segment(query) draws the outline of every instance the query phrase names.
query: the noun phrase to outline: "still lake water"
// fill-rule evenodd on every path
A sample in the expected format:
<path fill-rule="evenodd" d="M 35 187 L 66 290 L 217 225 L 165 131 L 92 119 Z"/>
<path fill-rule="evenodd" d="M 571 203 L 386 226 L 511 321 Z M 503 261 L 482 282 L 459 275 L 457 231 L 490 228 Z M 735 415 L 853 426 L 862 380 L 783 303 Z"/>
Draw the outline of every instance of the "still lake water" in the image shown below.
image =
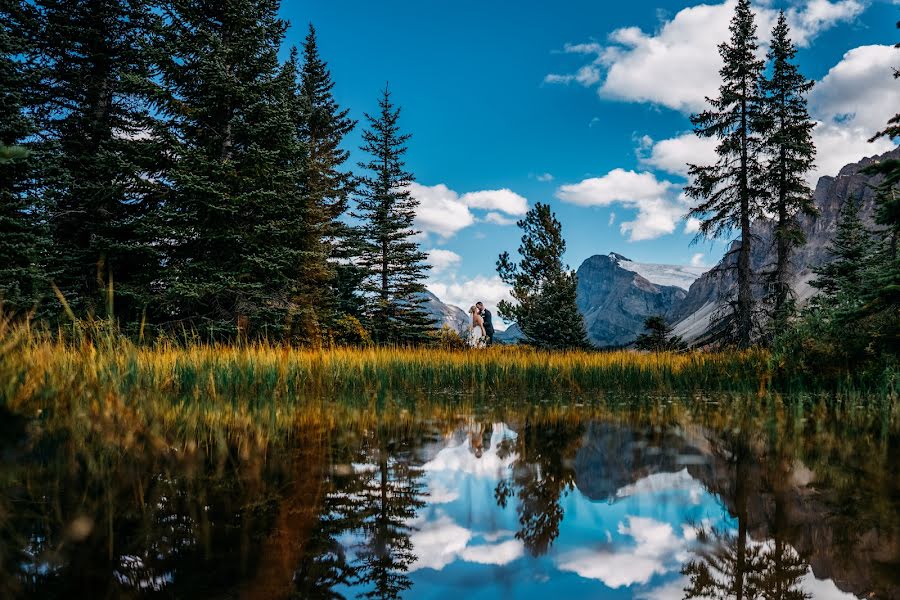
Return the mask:
<path fill-rule="evenodd" d="M 355 418 L 302 422 L 287 438 L 275 440 L 162 439 L 96 423 L 63 426 L 6 417 L 0 444 L 0 598 L 394 598 L 472 600 L 480 599 L 635 598 L 900 598 L 900 435 L 891 409 L 836 411 L 831 408 L 748 401 L 738 407 L 722 402 L 654 402 L 601 410 L 452 409 L 387 417 L 368 410 Z"/>

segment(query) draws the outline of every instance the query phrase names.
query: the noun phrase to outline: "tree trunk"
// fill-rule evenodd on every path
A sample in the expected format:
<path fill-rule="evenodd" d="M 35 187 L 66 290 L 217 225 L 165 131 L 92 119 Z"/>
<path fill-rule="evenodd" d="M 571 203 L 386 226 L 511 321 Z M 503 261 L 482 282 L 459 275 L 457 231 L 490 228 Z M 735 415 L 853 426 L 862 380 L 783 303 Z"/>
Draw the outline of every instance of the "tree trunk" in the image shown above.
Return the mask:
<path fill-rule="evenodd" d="M 789 233 L 790 226 L 786 203 L 786 163 L 785 150 L 782 146 L 780 153 L 780 168 L 779 195 L 777 208 L 778 212 L 778 222 L 776 235 L 777 251 L 775 282 L 776 287 L 774 313 L 776 319 L 780 319 L 788 301 L 789 287 L 788 279 L 790 246 Z"/>
<path fill-rule="evenodd" d="M 740 194 L 740 217 L 741 243 L 738 259 L 737 335 L 737 343 L 740 348 L 748 348 L 751 343 L 752 317 L 752 298 L 750 260 L 751 239 L 750 224 L 750 192 L 749 188 L 748 139 L 748 110 L 745 84 L 741 108 L 741 141 Z"/>

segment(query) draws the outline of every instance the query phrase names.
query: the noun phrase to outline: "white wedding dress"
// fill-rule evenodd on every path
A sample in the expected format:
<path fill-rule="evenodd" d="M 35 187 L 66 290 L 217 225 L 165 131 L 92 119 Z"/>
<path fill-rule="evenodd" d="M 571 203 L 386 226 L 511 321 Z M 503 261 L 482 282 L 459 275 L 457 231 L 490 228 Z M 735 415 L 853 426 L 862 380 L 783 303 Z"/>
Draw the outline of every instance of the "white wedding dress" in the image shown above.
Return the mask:
<path fill-rule="evenodd" d="M 486 344 L 481 328 L 472 326 L 470 327 L 468 345 L 473 348 L 484 348 Z"/>

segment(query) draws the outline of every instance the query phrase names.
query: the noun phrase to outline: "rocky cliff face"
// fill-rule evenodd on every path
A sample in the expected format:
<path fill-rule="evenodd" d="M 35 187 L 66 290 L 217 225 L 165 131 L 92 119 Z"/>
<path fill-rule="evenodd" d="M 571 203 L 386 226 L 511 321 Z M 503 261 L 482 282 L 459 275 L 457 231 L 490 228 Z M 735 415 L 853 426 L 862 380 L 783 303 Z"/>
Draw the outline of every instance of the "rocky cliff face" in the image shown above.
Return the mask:
<path fill-rule="evenodd" d="M 645 265 L 631 261 L 616 253 L 605 255 L 596 255 L 586 259 L 578 269 L 577 305 L 584 317 L 588 335 L 591 342 L 600 347 L 620 346 L 631 343 L 643 329 L 644 320 L 650 315 L 668 315 L 675 305 L 684 299 L 687 293 L 684 288 L 673 285 L 665 285 L 651 281 L 648 276 L 668 281 L 684 282 L 689 276 L 682 275 L 680 279 L 672 279 L 672 272 L 684 273 L 683 268 L 669 265 Z M 642 271 L 646 276 L 639 274 L 638 270 Z"/>
<path fill-rule="evenodd" d="M 423 307 L 429 315 L 435 326 L 439 329 L 446 325 L 451 329 L 460 333 L 465 333 L 468 329 L 470 320 L 468 314 L 460 308 L 453 305 L 446 304 L 431 292 L 427 291 L 422 295 L 425 299 Z"/>
<path fill-rule="evenodd" d="M 875 196 L 872 187 L 878 179 L 859 173 L 863 168 L 885 158 L 900 158 L 900 147 L 879 157 L 866 158 L 858 163 L 845 166 L 836 177 L 825 176 L 820 179 L 814 192 L 814 200 L 819 212 L 817 217 L 801 219 L 801 226 L 807 238 L 807 244 L 796 250 L 792 258 L 792 285 L 798 302 L 802 305 L 816 292 L 808 283 L 814 276 L 813 269 L 829 261 L 828 248 L 836 232 L 838 216 L 842 205 L 849 197 L 862 201 L 861 217 L 871 227 Z M 684 299 L 675 306 L 670 314 L 670 320 L 676 324 L 674 332 L 690 340 L 698 339 L 708 328 L 711 319 L 723 300 L 733 292 L 736 284 L 735 265 L 740 242 L 735 242 L 728 253 L 716 266 L 693 283 Z M 774 239 L 772 222 L 761 218 L 751 226 L 754 236 L 751 257 L 752 269 L 757 273 L 768 269 L 774 260 Z M 761 298 L 765 291 L 762 285 L 756 285 L 755 294 Z"/>

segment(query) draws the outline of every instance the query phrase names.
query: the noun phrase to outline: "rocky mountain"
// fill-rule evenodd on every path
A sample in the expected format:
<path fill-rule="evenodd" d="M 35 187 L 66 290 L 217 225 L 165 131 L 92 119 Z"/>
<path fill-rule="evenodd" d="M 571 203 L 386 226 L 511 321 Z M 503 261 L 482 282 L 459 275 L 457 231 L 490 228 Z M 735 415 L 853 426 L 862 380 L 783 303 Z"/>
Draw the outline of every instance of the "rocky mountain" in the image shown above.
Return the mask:
<path fill-rule="evenodd" d="M 584 316 L 588 336 L 591 342 L 600 347 L 620 346 L 631 343 L 642 330 L 645 318 L 654 315 L 667 315 L 687 296 L 687 289 L 702 272 L 703 268 L 640 263 L 634 262 L 616 252 L 605 255 L 596 255 L 586 259 L 578 269 L 577 306 Z"/>
<path fill-rule="evenodd" d="M 442 302 L 437 296 L 430 291 L 426 290 L 422 295 L 425 299 L 423 307 L 429 315 L 434 323 L 436 328 L 442 328 L 445 324 L 451 329 L 460 333 L 465 333 L 468 329 L 470 320 L 468 314 L 459 307 Z"/>
<path fill-rule="evenodd" d="M 807 238 L 807 243 L 795 252 L 792 259 L 792 286 L 799 304 L 805 303 L 816 291 L 809 283 L 814 276 L 813 269 L 829 260 L 828 247 L 836 232 L 838 216 L 842 205 L 849 198 L 862 199 L 861 218 L 871 227 L 875 196 L 872 186 L 878 179 L 859 172 L 864 168 L 883 159 L 900 157 L 900 147 L 883 155 L 864 159 L 857 163 L 845 166 L 836 177 L 827 176 L 820 178 L 814 192 L 814 200 L 819 213 L 816 217 L 801 219 L 801 226 Z M 692 284 L 685 298 L 677 304 L 669 315 L 671 322 L 675 323 L 675 333 L 690 341 L 699 338 L 709 327 L 711 320 L 724 298 L 728 297 L 736 285 L 736 251 L 741 242 L 734 242 L 730 249 L 719 263 Z M 752 269 L 757 273 L 766 270 L 774 260 L 774 243 L 773 222 L 761 218 L 752 225 L 754 239 L 751 257 Z M 755 288 L 755 295 L 761 297 L 765 291 L 761 284 Z"/>
<path fill-rule="evenodd" d="M 494 338 L 495 343 L 512 344 L 519 342 L 524 337 L 522 332 L 517 323 L 513 323 L 504 331 L 496 330 Z"/>

